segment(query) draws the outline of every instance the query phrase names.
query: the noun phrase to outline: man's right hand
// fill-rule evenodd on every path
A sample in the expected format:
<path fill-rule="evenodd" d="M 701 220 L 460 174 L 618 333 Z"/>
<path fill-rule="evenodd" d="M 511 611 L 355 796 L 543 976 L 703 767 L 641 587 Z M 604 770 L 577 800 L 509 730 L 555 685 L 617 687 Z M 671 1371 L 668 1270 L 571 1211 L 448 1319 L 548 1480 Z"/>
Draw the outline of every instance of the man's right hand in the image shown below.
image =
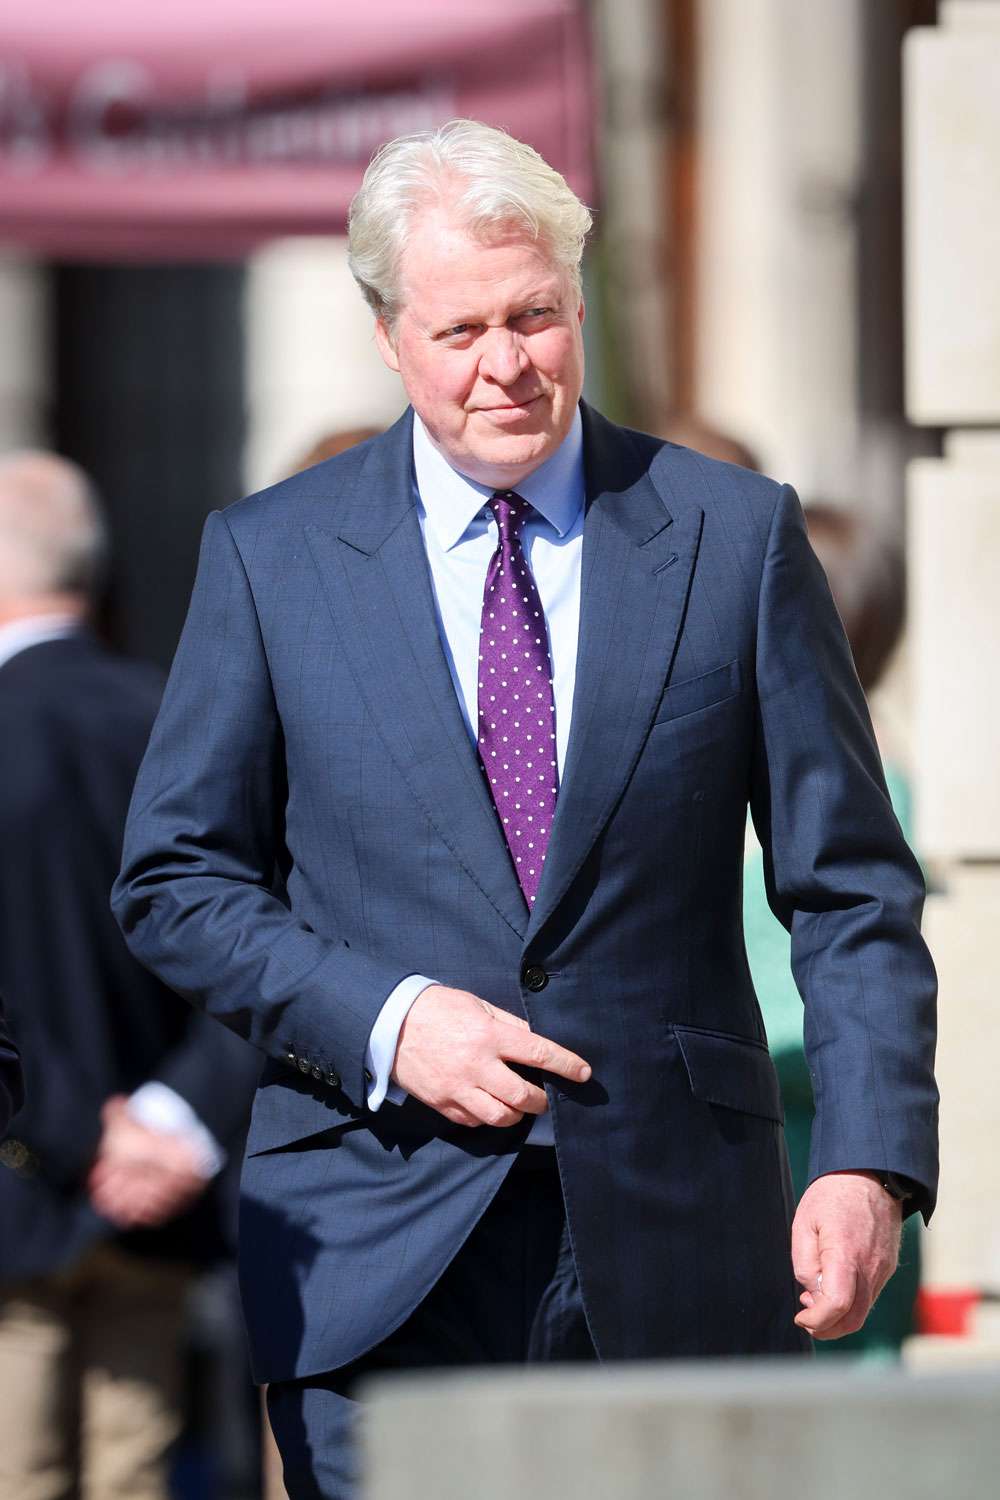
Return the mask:
<path fill-rule="evenodd" d="M 541 1115 L 548 1109 L 545 1092 L 506 1066 L 507 1061 L 529 1065 L 575 1082 L 586 1082 L 592 1071 L 583 1059 L 547 1038 L 532 1032 L 526 1020 L 497 1008 L 468 992 L 431 984 L 414 1001 L 401 1028 L 391 1078 L 405 1090 L 459 1125 L 511 1126 L 519 1122 L 525 1114 Z"/>

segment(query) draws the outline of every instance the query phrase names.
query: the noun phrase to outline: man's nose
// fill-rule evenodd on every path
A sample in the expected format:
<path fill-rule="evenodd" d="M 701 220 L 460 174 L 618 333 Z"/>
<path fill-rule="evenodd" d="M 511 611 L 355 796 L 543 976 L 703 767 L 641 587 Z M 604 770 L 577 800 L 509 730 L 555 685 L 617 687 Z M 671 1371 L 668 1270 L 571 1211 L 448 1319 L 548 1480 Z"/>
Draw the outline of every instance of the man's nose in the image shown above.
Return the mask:
<path fill-rule="evenodd" d="M 512 385 L 528 367 L 529 362 L 523 342 L 517 334 L 508 328 L 494 328 L 487 331 L 485 347 L 480 360 L 480 374 L 504 386 Z"/>

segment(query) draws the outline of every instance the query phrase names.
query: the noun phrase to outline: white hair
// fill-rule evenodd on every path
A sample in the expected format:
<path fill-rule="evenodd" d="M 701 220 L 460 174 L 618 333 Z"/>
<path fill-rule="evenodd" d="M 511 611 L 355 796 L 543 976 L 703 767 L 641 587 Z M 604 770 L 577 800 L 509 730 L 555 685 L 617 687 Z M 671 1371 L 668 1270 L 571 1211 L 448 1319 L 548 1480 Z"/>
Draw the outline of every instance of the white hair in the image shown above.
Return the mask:
<path fill-rule="evenodd" d="M 355 279 L 374 314 L 391 328 L 401 307 L 400 262 L 415 211 L 442 204 L 472 236 L 488 241 L 515 228 L 544 243 L 579 292 L 581 257 L 593 216 L 560 175 L 530 146 L 497 129 L 472 120 L 455 119 L 435 130 L 396 138 L 380 148 L 368 168 L 349 211 L 349 264 Z"/>
<path fill-rule="evenodd" d="M 106 528 L 90 481 L 76 464 L 48 452 L 25 450 L 0 457 L 0 598 L 54 594 L 92 595 L 101 579 L 107 548 Z"/>

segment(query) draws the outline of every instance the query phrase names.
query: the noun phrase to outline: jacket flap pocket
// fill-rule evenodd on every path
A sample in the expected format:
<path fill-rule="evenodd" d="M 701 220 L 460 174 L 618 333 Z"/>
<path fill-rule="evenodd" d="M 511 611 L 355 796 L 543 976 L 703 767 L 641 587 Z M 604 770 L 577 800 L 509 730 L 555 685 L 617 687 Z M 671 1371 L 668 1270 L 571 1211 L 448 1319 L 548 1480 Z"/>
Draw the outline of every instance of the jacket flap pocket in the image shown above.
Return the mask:
<path fill-rule="evenodd" d="M 737 694 L 741 685 L 741 673 L 740 662 L 738 658 L 718 668 L 696 677 L 668 685 L 662 695 L 654 723 L 658 723 L 687 714 L 725 700 Z"/>
<path fill-rule="evenodd" d="M 682 1054 L 693 1094 L 703 1101 L 782 1122 L 784 1115 L 777 1074 L 767 1048 L 751 1039 L 744 1040 L 722 1034 L 674 1025 L 673 1029 Z"/>

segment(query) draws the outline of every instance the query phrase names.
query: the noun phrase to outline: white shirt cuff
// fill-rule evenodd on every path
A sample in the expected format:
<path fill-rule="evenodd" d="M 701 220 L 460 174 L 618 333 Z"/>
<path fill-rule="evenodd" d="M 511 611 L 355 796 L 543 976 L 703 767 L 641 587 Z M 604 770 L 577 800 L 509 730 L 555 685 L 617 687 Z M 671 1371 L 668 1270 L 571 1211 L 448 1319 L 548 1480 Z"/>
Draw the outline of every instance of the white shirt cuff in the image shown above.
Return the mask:
<path fill-rule="evenodd" d="M 226 1153 L 184 1098 L 162 1082 L 154 1080 L 143 1085 L 130 1096 L 128 1106 L 129 1113 L 138 1123 L 153 1131 L 184 1136 L 197 1154 L 197 1170 L 206 1180 L 216 1176 L 226 1162 Z"/>
<path fill-rule="evenodd" d="M 391 1070 L 394 1064 L 400 1031 L 410 1008 L 423 990 L 437 982 L 421 975 L 415 974 L 406 977 L 395 987 L 386 1000 L 372 1028 L 365 1056 L 365 1067 L 371 1078 L 367 1094 L 368 1110 L 377 1111 L 384 1101 L 399 1105 L 407 1098 L 406 1091 L 391 1080 Z"/>

